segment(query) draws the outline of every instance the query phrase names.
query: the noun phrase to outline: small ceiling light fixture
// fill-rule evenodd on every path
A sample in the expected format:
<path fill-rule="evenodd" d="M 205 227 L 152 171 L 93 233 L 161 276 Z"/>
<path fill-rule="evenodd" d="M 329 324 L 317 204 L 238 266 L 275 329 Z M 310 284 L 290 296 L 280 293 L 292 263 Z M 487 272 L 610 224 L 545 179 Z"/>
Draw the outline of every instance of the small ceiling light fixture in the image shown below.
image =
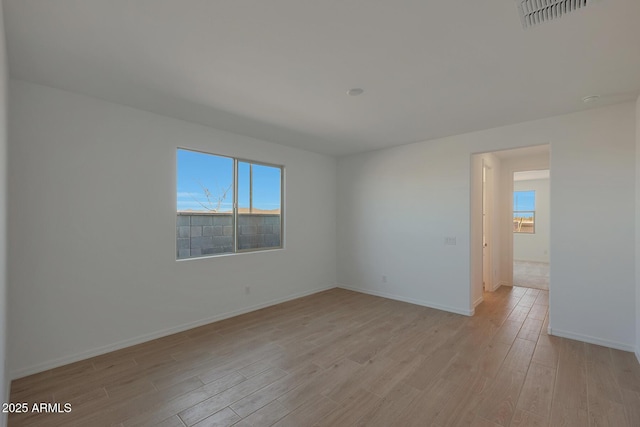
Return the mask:
<path fill-rule="evenodd" d="M 358 96 L 364 93 L 364 90 L 361 88 L 352 88 L 347 91 L 347 94 L 350 96 Z"/>
<path fill-rule="evenodd" d="M 590 95 L 592 96 L 587 96 L 583 98 L 582 97 L 582 102 L 586 104 L 592 103 L 600 99 L 600 96 L 598 95 Z"/>

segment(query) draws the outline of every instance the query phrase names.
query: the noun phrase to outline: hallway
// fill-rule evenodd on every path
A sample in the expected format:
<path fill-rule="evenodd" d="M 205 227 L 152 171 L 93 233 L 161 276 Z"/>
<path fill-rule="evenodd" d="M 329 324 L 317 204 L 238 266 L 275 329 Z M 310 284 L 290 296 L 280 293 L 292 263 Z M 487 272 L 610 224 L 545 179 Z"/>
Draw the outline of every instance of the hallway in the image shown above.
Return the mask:
<path fill-rule="evenodd" d="M 549 263 L 526 261 L 522 261 L 514 260 L 513 269 L 513 282 L 515 286 L 518 286 L 543 290 L 549 290 Z"/>

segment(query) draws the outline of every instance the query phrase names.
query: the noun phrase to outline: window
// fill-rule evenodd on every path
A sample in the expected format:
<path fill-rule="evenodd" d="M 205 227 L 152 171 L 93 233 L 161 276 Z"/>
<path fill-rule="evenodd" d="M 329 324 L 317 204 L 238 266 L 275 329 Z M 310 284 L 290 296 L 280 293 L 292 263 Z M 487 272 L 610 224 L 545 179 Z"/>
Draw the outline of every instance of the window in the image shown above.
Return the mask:
<path fill-rule="evenodd" d="M 283 167 L 183 149 L 177 149 L 177 204 L 176 247 L 177 259 L 182 259 L 216 255 L 278 248 L 282 247 L 283 216 L 282 211 Z"/>
<path fill-rule="evenodd" d="M 535 233 L 535 191 L 514 191 L 513 202 L 514 200 L 513 215 L 513 231 L 516 233 L 527 233 L 531 234 Z"/>

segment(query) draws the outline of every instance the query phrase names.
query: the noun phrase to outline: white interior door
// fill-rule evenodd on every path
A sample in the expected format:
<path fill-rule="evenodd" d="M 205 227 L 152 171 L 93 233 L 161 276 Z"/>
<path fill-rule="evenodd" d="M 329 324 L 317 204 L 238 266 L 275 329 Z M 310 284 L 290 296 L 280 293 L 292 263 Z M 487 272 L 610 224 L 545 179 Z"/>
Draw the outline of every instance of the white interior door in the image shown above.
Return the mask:
<path fill-rule="evenodd" d="M 482 178 L 482 214 L 483 218 L 482 225 L 482 232 L 483 236 L 482 240 L 483 272 L 483 290 L 492 290 L 491 255 L 491 231 L 492 183 L 493 176 L 492 173 L 492 168 L 483 163 Z"/>

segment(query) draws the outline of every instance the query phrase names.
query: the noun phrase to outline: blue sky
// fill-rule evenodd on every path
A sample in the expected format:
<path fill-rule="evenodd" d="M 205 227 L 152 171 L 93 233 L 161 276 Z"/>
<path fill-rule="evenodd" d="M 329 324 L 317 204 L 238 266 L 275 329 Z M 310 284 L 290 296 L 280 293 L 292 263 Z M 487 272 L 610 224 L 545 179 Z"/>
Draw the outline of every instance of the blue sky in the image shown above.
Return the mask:
<path fill-rule="evenodd" d="M 181 149 L 177 149 L 177 210 L 188 210 L 205 211 L 218 209 L 219 213 L 232 211 L 233 195 L 233 158 L 224 157 Z M 253 208 L 268 210 L 280 208 L 281 192 L 280 178 L 281 172 L 280 168 L 253 164 Z M 238 202 L 240 208 L 249 207 L 250 182 L 249 177 L 249 163 L 239 161 L 238 170 Z M 210 195 L 206 195 L 207 190 Z"/>
<path fill-rule="evenodd" d="M 514 191 L 514 196 L 513 198 L 514 204 L 513 211 L 535 211 L 535 191 Z M 525 217 L 533 215 L 524 215 L 520 214 L 517 216 L 523 216 Z"/>

